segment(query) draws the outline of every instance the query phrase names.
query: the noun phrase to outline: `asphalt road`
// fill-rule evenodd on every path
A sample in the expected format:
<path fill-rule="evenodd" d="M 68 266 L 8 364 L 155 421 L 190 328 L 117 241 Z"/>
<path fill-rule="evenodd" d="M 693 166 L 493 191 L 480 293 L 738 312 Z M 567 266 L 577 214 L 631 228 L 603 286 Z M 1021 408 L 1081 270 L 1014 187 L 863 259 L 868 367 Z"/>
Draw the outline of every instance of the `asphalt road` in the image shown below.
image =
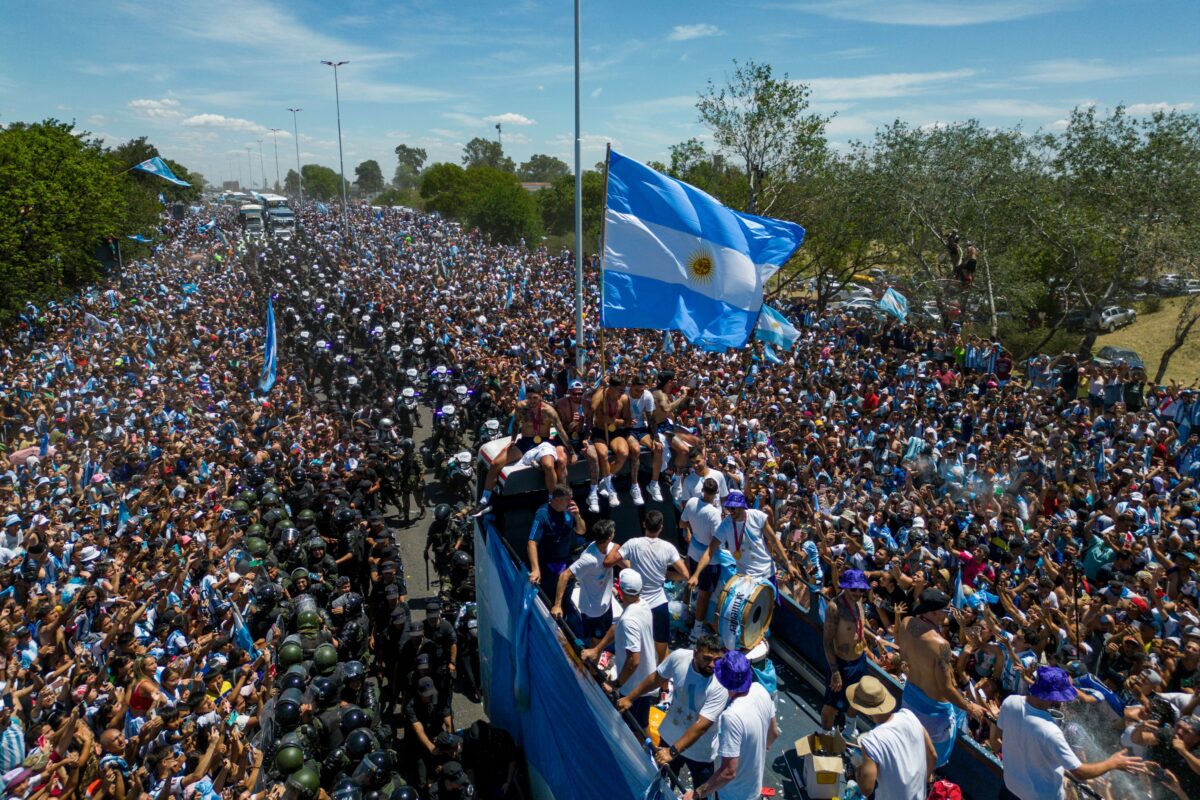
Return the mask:
<path fill-rule="evenodd" d="M 393 534 L 400 551 L 408 589 L 409 603 L 414 621 L 425 619 L 425 602 L 438 594 L 438 585 L 431 564 L 429 573 L 430 585 L 426 586 L 426 570 L 423 554 L 433 516 L 433 508 L 441 499 L 438 486 L 433 480 L 432 474 L 427 471 L 425 476 L 427 512 L 425 518 L 405 528 L 400 522 L 399 509 L 389 506 L 387 510 L 390 525 L 394 525 Z M 468 727 L 475 722 L 486 718 L 482 704 L 473 702 L 456 690 L 452 702 L 455 727 L 459 729 Z M 418 447 L 429 434 L 429 409 L 420 408 L 420 415 L 424 428 L 417 429 L 415 439 Z"/>

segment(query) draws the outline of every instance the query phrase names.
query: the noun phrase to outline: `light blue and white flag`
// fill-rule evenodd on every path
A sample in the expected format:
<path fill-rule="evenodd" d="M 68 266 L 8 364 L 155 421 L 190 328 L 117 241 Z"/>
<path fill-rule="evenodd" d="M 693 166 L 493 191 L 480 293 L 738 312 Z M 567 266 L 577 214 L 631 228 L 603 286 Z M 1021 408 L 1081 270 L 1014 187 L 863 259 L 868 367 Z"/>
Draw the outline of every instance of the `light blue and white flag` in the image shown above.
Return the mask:
<path fill-rule="evenodd" d="M 605 217 L 602 325 L 609 328 L 643 328 L 681 331 L 687 340 L 709 351 L 744 347 L 753 333 L 762 304 L 765 281 L 793 256 L 803 241 L 805 230 L 793 223 L 734 212 L 697 188 L 663 175 L 627 157 L 610 152 Z"/>
<path fill-rule="evenodd" d="M 507 311 L 512 304 L 514 299 L 514 288 L 511 284 L 508 288 L 504 307 Z"/>
<path fill-rule="evenodd" d="M 764 357 L 766 362 L 770 364 L 782 364 L 783 362 L 775 352 L 769 343 L 764 342 L 763 346 L 764 350 Z"/>
<path fill-rule="evenodd" d="M 264 362 L 258 388 L 261 393 L 268 393 L 276 383 L 277 353 L 275 321 L 273 310 L 273 300 L 269 297 L 266 315 L 266 330 L 264 352 Z"/>
<path fill-rule="evenodd" d="M 132 170 L 145 172 L 156 176 L 182 187 L 190 187 L 191 184 L 176 177 L 169 167 L 161 157 L 156 156 L 132 167 Z"/>
<path fill-rule="evenodd" d="M 144 243 L 148 244 L 153 242 L 153 240 L 139 233 L 134 235 L 127 235 L 126 238 L 139 243 Z"/>
<path fill-rule="evenodd" d="M 893 288 L 889 287 L 877 304 L 880 310 L 892 316 L 902 322 L 906 320 L 909 312 L 909 307 L 907 299 Z"/>
<path fill-rule="evenodd" d="M 195 294 L 198 290 L 198 285 L 194 283 L 182 283 L 181 286 L 181 290 L 183 294 L 188 295 Z"/>
<path fill-rule="evenodd" d="M 799 336 L 799 332 L 784 315 L 764 303 L 762 307 L 754 337 L 767 343 L 776 345 L 785 350 L 790 350 Z"/>
<path fill-rule="evenodd" d="M 674 340 L 671 331 L 664 331 L 662 350 L 663 354 L 674 354 L 675 350 Z"/>
<path fill-rule="evenodd" d="M 217 222 L 214 217 L 207 222 L 198 224 L 197 228 L 197 232 L 202 235 L 207 233 L 210 230 L 216 226 Z"/>
<path fill-rule="evenodd" d="M 42 435 L 39 448 L 39 458 L 44 459 L 48 455 L 50 443 L 49 431 L 45 430 Z"/>
<path fill-rule="evenodd" d="M 158 199 L 160 203 L 165 207 L 167 206 L 167 202 L 164 194 L 160 192 L 158 195 Z"/>

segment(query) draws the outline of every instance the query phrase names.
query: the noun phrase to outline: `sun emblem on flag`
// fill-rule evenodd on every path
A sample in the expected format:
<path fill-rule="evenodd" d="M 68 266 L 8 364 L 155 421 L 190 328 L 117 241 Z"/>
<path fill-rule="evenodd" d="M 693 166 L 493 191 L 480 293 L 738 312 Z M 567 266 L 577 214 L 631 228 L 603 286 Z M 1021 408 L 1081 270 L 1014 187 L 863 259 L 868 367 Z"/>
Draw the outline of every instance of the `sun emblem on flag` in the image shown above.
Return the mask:
<path fill-rule="evenodd" d="M 711 282 L 715 269 L 715 264 L 711 253 L 702 248 L 695 251 L 689 256 L 687 263 L 687 269 L 692 280 L 697 283 L 704 284 Z"/>

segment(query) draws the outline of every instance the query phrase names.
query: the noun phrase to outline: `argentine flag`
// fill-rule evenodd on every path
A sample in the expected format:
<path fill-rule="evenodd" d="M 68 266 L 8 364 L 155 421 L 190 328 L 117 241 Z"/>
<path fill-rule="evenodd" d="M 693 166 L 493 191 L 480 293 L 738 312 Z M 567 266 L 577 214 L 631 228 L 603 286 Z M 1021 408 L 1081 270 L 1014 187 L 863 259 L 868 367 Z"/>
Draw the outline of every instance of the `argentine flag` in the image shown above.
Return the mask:
<path fill-rule="evenodd" d="M 907 299 L 893 288 L 889 287 L 877 304 L 879 309 L 902 322 L 906 320 L 909 312 L 909 308 Z"/>
<path fill-rule="evenodd" d="M 776 345 L 785 350 L 790 350 L 799 336 L 799 332 L 787 319 L 784 315 L 768 305 L 763 304 L 754 337 L 767 343 Z"/>
<path fill-rule="evenodd" d="M 725 207 L 710 196 L 689 185 L 667 177 L 615 151 L 609 154 L 603 263 L 602 327 L 612 328 L 641 328 L 682 331 L 686 340 L 710 351 L 744 347 L 753 333 L 762 306 L 764 283 L 799 249 L 806 231 L 793 223 L 739 213 Z"/>
<path fill-rule="evenodd" d="M 265 394 L 270 392 L 276 382 L 277 350 L 275 322 L 273 310 L 273 300 L 269 296 L 266 314 L 265 330 L 264 361 L 258 387 L 259 391 Z"/>
<path fill-rule="evenodd" d="M 168 166 L 161 157 L 155 156 L 132 167 L 133 170 L 142 171 L 164 179 L 176 185 L 190 188 L 191 184 L 176 177 Z"/>

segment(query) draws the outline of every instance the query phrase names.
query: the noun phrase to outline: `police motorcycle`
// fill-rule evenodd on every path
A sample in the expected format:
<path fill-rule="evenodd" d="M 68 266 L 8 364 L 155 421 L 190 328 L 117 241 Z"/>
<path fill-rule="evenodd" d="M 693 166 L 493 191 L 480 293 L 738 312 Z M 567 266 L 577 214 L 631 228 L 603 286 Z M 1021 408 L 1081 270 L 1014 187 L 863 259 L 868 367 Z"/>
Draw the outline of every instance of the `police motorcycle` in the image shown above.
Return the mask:
<path fill-rule="evenodd" d="M 404 386 L 394 404 L 395 417 L 402 435 L 412 438 L 414 428 L 422 427 L 419 416 L 418 405 L 418 392 L 412 385 Z"/>
<path fill-rule="evenodd" d="M 451 384 L 452 375 L 448 367 L 438 364 L 430 374 L 428 394 L 429 402 L 432 407 L 437 408 L 453 402 Z"/>
<path fill-rule="evenodd" d="M 446 403 L 434 412 L 433 427 L 433 434 L 429 442 L 422 446 L 422 452 L 427 467 L 431 469 L 436 468 L 446 460 L 447 453 L 460 447 L 461 443 L 462 424 L 459 415 L 457 406 L 451 403 Z"/>
<path fill-rule="evenodd" d="M 496 439 L 500 438 L 505 435 L 502 430 L 499 420 L 491 418 L 485 421 L 478 429 L 475 433 L 475 449 L 477 450 L 485 444 Z"/>
<path fill-rule="evenodd" d="M 464 450 L 456 453 L 443 461 L 439 466 L 435 474 L 437 480 L 454 502 L 468 503 L 473 497 L 472 486 L 473 481 L 472 456 L 469 451 Z"/>

